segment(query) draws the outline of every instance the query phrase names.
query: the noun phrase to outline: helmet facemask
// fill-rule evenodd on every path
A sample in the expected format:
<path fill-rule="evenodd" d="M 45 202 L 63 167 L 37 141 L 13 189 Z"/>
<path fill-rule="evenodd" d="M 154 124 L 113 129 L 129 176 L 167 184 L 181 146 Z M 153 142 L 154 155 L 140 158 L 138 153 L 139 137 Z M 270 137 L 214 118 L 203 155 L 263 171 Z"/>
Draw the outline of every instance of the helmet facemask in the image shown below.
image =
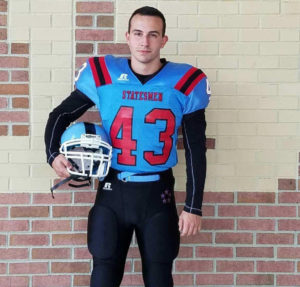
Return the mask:
<path fill-rule="evenodd" d="M 112 153 L 112 149 L 110 145 L 104 141 L 102 141 L 101 136 L 92 134 L 82 134 L 80 139 L 72 139 L 67 141 L 62 144 L 60 148 L 60 152 L 70 161 L 73 167 L 70 170 L 68 167 L 68 172 L 73 175 L 83 178 L 101 178 L 105 177 L 108 173 L 110 166 L 111 159 Z"/>

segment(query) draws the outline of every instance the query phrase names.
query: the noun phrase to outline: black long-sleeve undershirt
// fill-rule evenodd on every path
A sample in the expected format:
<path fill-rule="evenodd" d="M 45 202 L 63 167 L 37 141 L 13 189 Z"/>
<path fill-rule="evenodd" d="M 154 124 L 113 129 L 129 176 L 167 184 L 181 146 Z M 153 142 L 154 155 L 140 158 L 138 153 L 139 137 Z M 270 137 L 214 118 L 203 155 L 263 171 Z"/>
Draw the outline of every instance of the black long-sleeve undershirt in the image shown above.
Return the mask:
<path fill-rule="evenodd" d="M 46 147 L 47 161 L 51 166 L 54 159 L 59 153 L 60 141 L 61 136 L 65 130 L 70 124 L 81 116 L 85 112 L 95 104 L 91 100 L 78 90 L 75 90 L 58 106 L 49 114 L 49 117 L 46 125 L 44 138 Z"/>

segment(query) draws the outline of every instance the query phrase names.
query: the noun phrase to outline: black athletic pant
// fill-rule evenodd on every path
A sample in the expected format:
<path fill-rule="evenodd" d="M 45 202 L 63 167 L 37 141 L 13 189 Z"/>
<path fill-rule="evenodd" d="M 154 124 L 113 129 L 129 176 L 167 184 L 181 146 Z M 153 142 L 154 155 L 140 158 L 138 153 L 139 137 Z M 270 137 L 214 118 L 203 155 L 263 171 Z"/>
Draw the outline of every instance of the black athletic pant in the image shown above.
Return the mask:
<path fill-rule="evenodd" d="M 88 248 L 93 257 L 93 269 L 91 279 L 91 287 L 119 287 L 123 276 L 127 253 L 130 245 L 133 233 L 135 231 L 142 261 L 143 278 L 146 287 L 173 287 L 172 270 L 172 264 L 178 253 L 180 237 L 178 226 L 178 218 L 174 196 L 174 179 L 171 169 L 160 174 L 160 180 L 152 182 L 124 182 L 117 179 L 115 170 L 111 169 L 110 173 L 99 186 L 95 203 L 89 214 L 88 231 Z"/>

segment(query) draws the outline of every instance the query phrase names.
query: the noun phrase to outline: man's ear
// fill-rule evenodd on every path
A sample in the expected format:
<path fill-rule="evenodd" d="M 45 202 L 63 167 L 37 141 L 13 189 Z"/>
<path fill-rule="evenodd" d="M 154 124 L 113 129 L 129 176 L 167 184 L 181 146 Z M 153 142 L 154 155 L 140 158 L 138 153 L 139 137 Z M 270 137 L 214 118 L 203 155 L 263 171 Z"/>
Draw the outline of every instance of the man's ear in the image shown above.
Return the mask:
<path fill-rule="evenodd" d="M 126 31 L 125 36 L 127 43 L 129 40 L 129 35 L 130 35 L 128 31 Z"/>
<path fill-rule="evenodd" d="M 168 36 L 166 35 L 162 37 L 164 38 L 163 39 L 161 47 L 162 49 L 164 47 L 168 40 Z"/>

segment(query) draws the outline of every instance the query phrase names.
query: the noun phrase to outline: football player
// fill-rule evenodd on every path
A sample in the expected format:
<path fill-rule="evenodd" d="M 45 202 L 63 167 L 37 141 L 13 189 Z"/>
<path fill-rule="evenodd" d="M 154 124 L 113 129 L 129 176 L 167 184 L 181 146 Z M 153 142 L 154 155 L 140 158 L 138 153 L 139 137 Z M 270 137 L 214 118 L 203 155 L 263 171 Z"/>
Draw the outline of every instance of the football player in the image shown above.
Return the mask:
<path fill-rule="evenodd" d="M 160 57 L 160 52 L 167 42 L 165 17 L 159 10 L 147 6 L 136 10 L 130 17 L 126 39 L 129 46 L 131 55 L 130 59 L 111 56 L 89 58 L 80 70 L 76 79 L 76 90 L 50 113 L 45 133 L 45 139 L 48 162 L 60 177 L 68 177 L 67 167 L 72 168 L 71 164 L 59 151 L 59 142 L 61 135 L 71 122 L 77 119 L 94 104 L 99 110 L 102 121 L 102 125 L 108 136 L 113 149 L 111 167 L 107 176 L 99 184 L 95 203 L 89 214 L 88 223 L 88 248 L 93 257 L 93 269 L 91 279 L 91 286 L 117 287 L 121 284 L 127 254 L 134 231 L 141 255 L 143 276 L 145 287 L 164 287 L 173 286 L 172 271 L 172 264 L 178 253 L 181 236 L 195 235 L 201 228 L 201 210 L 206 171 L 205 109 L 209 102 L 210 91 L 206 75 L 199 69 L 190 65 L 170 62 Z M 177 164 L 177 155 L 176 148 L 179 128 L 181 126 L 185 151 L 187 180 L 185 207 L 178 218 L 174 195 L 174 179 L 171 168 Z"/>

